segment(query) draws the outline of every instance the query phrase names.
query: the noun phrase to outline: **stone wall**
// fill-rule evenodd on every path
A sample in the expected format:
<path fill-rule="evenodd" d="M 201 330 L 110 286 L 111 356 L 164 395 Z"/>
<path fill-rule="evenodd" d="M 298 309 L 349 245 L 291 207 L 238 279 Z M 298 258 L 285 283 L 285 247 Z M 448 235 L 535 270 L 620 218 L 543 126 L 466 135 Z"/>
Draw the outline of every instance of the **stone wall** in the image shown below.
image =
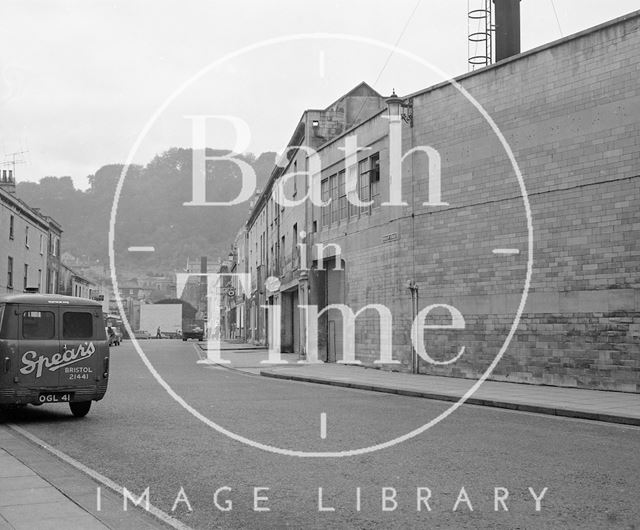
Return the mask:
<path fill-rule="evenodd" d="M 431 304 L 449 304 L 460 310 L 465 319 L 465 330 L 426 330 L 426 351 L 439 362 L 451 359 L 463 344 L 466 352 L 454 364 L 438 365 L 421 361 L 420 372 L 474 378 L 485 372 L 502 348 L 514 324 L 526 282 L 528 260 L 527 205 L 506 145 L 512 150 L 528 194 L 533 232 L 532 272 L 527 301 L 511 341 L 490 377 L 501 380 L 639 392 L 640 388 L 640 104 L 640 29 L 640 15 L 636 13 L 457 79 L 462 87 L 485 109 L 489 119 L 449 82 L 412 95 L 415 126 L 402 125 L 402 151 L 429 145 L 441 155 L 443 206 L 428 206 L 428 158 L 421 152 L 405 160 L 402 169 L 404 207 L 382 207 L 368 216 L 319 230 L 314 241 L 338 243 L 342 247 L 346 278 L 345 303 L 356 310 L 368 303 L 386 304 L 394 314 L 394 357 L 403 362 L 393 369 L 410 369 L 411 296 L 404 283 L 411 278 L 418 283 L 421 309 Z M 388 121 L 380 115 L 352 131 L 380 152 L 382 200 L 389 197 Z M 379 356 L 378 325 L 375 313 L 368 314 L 356 324 L 356 356 L 369 365 Z M 322 149 L 323 167 L 337 163 L 339 141 Z M 446 312 L 434 311 L 428 324 L 450 322 Z M 493 253 L 500 248 L 517 249 L 517 254 Z"/>

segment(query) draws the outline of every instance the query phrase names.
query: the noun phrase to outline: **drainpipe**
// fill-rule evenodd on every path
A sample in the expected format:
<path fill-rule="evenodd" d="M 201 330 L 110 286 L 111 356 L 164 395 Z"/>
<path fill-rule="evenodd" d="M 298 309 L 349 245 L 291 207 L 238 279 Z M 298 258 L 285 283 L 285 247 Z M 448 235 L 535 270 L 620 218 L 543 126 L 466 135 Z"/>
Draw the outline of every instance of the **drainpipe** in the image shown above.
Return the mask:
<path fill-rule="evenodd" d="M 414 345 L 417 344 L 417 333 L 419 332 L 418 327 L 413 325 L 415 322 L 417 317 L 419 304 L 419 290 L 415 280 L 407 280 L 407 288 L 410 290 L 412 302 L 412 324 L 411 328 L 416 331 L 412 331 L 411 346 L 411 373 L 416 374 L 419 372 L 418 356 Z"/>

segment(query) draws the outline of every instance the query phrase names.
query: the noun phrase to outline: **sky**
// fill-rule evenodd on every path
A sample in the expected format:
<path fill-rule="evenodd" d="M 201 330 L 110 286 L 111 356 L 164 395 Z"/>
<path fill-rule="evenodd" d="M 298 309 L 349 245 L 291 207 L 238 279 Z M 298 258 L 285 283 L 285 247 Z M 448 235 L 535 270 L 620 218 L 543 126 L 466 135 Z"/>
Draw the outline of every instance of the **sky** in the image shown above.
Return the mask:
<path fill-rule="evenodd" d="M 0 161 L 11 160 L 11 153 L 27 151 L 17 156 L 16 175 L 19 181 L 37 181 L 46 175 L 71 176 L 77 188 L 86 189 L 89 175 L 109 163 L 123 163 L 129 158 L 143 164 L 172 146 L 192 146 L 192 120 L 188 116 L 231 116 L 246 123 L 252 139 L 241 150 L 255 153 L 283 150 L 305 108 L 323 108 L 363 80 L 382 94 L 408 94 L 444 80 L 439 73 L 407 56 L 411 53 L 453 77 L 468 71 L 468 0 L 325 0 L 319 3 L 296 0 L 190 0 L 1 0 L 0 13 Z M 522 0 L 521 7 L 523 52 L 639 9 L 640 0 Z M 208 119 L 207 146 L 226 149 L 236 146 L 236 129 L 227 118 Z M 473 6 L 484 0 L 469 0 Z"/>

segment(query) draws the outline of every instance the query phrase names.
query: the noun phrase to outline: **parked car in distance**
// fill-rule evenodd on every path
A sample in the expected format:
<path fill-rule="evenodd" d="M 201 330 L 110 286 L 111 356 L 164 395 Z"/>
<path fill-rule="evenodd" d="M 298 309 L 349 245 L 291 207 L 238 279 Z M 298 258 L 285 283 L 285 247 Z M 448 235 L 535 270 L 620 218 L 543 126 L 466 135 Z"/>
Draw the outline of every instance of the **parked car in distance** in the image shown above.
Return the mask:
<path fill-rule="evenodd" d="M 204 331 L 200 326 L 195 326 L 188 329 L 182 330 L 182 341 L 186 341 L 189 339 L 195 339 L 201 342 L 204 338 Z"/>
<path fill-rule="evenodd" d="M 134 337 L 137 339 L 150 339 L 151 337 L 150 333 L 148 331 L 144 330 L 135 330 L 134 333 Z"/>

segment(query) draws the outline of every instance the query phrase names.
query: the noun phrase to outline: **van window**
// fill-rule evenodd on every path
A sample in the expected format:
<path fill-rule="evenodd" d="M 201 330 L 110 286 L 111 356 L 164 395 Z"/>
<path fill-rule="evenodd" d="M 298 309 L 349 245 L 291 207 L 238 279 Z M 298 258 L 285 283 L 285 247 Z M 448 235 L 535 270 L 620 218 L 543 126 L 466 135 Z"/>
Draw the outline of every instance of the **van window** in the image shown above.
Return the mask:
<path fill-rule="evenodd" d="M 3 315 L 5 306 L 4 304 L 0 304 L 0 337 L 4 337 L 3 328 Z"/>
<path fill-rule="evenodd" d="M 27 311 L 22 313 L 22 336 L 26 339 L 50 339 L 55 337 L 55 316 L 53 312 L 43 311 Z"/>
<path fill-rule="evenodd" d="M 84 339 L 93 337 L 93 317 L 92 313 L 82 312 L 65 312 L 63 315 L 63 339 Z"/>

